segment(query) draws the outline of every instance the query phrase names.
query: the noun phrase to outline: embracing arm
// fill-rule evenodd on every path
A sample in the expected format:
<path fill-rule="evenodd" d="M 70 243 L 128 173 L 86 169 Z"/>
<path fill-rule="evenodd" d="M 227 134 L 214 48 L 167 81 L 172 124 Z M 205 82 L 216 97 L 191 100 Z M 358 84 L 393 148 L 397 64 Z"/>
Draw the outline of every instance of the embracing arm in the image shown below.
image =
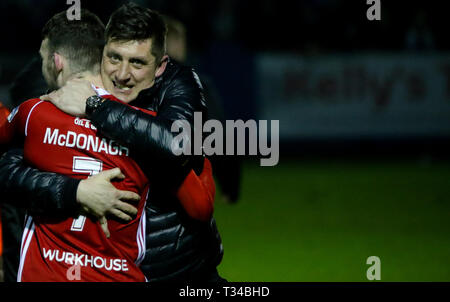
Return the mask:
<path fill-rule="evenodd" d="M 18 207 L 26 209 L 35 214 L 56 215 L 77 215 L 80 209 L 100 218 L 107 214 L 112 214 L 121 219 L 128 220 L 137 213 L 135 208 L 121 200 L 139 200 L 140 196 L 132 192 L 116 190 L 110 181 L 115 178 L 123 178 L 124 176 L 118 168 L 102 172 L 88 179 L 82 181 L 58 174 L 49 172 L 44 172 L 28 166 L 23 161 L 23 151 L 19 149 L 12 149 L 4 154 L 0 159 L 0 193 L 4 202 L 8 202 Z M 204 169 L 198 177 L 193 172 L 187 177 L 177 192 L 178 197 L 190 216 L 196 219 L 203 220 L 209 219 L 212 214 L 215 191 L 210 164 L 206 159 Z M 80 200 L 79 204 L 76 199 Z"/>
<path fill-rule="evenodd" d="M 109 214 L 128 221 L 138 212 L 135 208 L 122 200 L 139 200 L 140 196 L 133 192 L 117 190 L 110 181 L 115 178 L 125 178 L 118 168 L 104 171 L 90 178 L 82 180 L 50 172 L 43 172 L 27 165 L 23 160 L 23 149 L 11 149 L 0 158 L 0 195 L 6 197 L 1 199 L 18 207 L 26 209 L 35 214 L 45 214 L 46 216 L 78 214 L 82 210 L 99 218 Z"/>
<path fill-rule="evenodd" d="M 74 213 L 79 209 L 79 205 L 76 201 L 76 192 L 80 180 L 74 179 L 58 174 L 46 172 L 42 172 L 34 168 L 27 166 L 23 161 L 23 150 L 19 149 L 12 149 L 4 154 L 0 159 L 0 194 L 7 197 L 2 200 L 12 203 L 18 207 L 27 209 L 34 213 L 41 214 L 45 213 L 48 214 L 70 214 Z"/>
<path fill-rule="evenodd" d="M 101 217 L 107 214 L 112 214 L 121 219 L 128 220 L 136 214 L 137 209 L 119 199 L 126 200 L 139 199 L 139 196 L 131 192 L 116 190 L 110 182 L 111 178 L 124 178 L 119 169 L 107 170 L 83 183 L 79 190 L 77 190 L 81 181 L 59 174 L 41 171 L 26 165 L 23 161 L 23 151 L 19 149 L 13 149 L 4 154 L 0 159 L 0 193 L 4 202 L 8 202 L 18 207 L 26 209 L 35 214 L 56 215 L 76 215 L 81 208 L 97 217 Z M 177 192 L 178 197 L 189 215 L 193 218 L 200 220 L 208 220 L 212 214 L 215 191 L 210 164 L 206 159 L 204 169 L 198 177 L 191 172 Z M 81 203 L 76 203 L 78 198 Z"/>

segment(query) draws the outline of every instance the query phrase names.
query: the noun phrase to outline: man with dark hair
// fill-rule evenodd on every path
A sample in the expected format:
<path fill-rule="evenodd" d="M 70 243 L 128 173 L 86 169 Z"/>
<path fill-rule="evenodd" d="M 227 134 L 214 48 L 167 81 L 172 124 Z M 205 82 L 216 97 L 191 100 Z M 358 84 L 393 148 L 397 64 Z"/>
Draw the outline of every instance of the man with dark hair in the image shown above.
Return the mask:
<path fill-rule="evenodd" d="M 159 14 L 149 9 L 143 9 L 135 5 L 129 4 L 121 7 L 112 14 L 106 27 L 105 36 L 107 43 L 104 50 L 104 60 L 102 66 L 102 76 L 105 81 L 105 85 L 106 89 L 114 93 L 118 98 L 127 103 L 135 99 L 140 91 L 152 86 L 155 76 L 159 76 L 163 73 L 167 63 L 167 55 L 165 58 L 165 42 L 166 28 L 164 23 Z M 119 64 L 128 57 L 132 59 L 125 64 L 130 64 L 131 66 Z M 121 70 L 116 69 L 119 65 L 124 69 Z"/>
<path fill-rule="evenodd" d="M 155 58 L 155 62 L 160 62 L 166 53 L 166 42 L 165 42 L 167 31 L 166 25 L 161 15 L 156 12 L 149 9 L 142 10 L 142 8 L 131 3 L 113 12 L 106 27 L 105 35 L 106 41 L 110 40 L 115 41 L 129 41 L 133 40 L 140 41 L 146 40 L 150 38 L 152 42 L 151 53 Z"/>
<path fill-rule="evenodd" d="M 157 116 L 153 117 L 117 102 L 106 102 L 101 98 L 90 98 L 94 93 L 90 84 L 77 80 L 48 96 L 56 105 L 64 111 L 74 115 L 87 116 L 101 133 L 123 145 L 134 148 L 133 158 L 150 178 L 154 189 L 150 192 L 147 210 L 147 250 L 141 268 L 150 281 L 222 281 L 217 272 L 216 267 L 221 261 L 223 250 L 219 234 L 213 218 L 205 222 L 192 219 L 183 210 L 178 199 L 171 192 L 184 181 L 193 167 L 199 176 L 203 169 L 204 159 L 178 156 L 172 153 L 171 147 L 175 135 L 169 130 L 173 121 L 183 119 L 193 124 L 194 110 L 207 113 L 201 85 L 196 75 L 191 68 L 184 67 L 172 62 L 164 55 L 158 61 L 155 54 L 157 50 L 151 29 L 166 29 L 157 12 L 128 3 L 117 10 L 108 24 L 108 29 L 119 28 L 121 32 L 144 32 L 143 35 L 125 37 L 110 35 L 104 48 L 101 69 L 103 86 L 127 104 L 157 112 Z M 72 208 L 77 202 L 77 196 L 81 195 L 88 199 L 95 188 L 95 182 L 90 187 L 78 185 L 76 192 L 69 190 L 65 176 L 54 174 L 47 174 L 23 165 L 17 153 L 11 152 L 0 161 L 0 182 L 3 180 L 15 188 L 21 188 L 23 195 L 29 198 L 37 192 L 49 203 L 60 209 Z M 95 213 L 100 216 L 115 207 L 113 203 L 103 200 L 104 207 Z M 47 185 L 50 180 L 60 185 L 51 188 Z M 12 191 L 0 184 L 2 191 Z"/>
<path fill-rule="evenodd" d="M 67 20 L 67 16 L 62 12 L 52 17 L 45 25 L 42 30 L 42 44 L 41 49 L 46 48 L 48 56 L 41 56 L 43 61 L 43 74 L 50 89 L 56 89 L 63 86 L 59 83 L 66 82 L 69 77 L 81 72 L 90 72 L 97 75 L 99 71 L 99 62 L 101 57 L 104 44 L 103 42 L 104 28 L 103 24 L 97 16 L 85 10 L 84 18 L 74 22 Z M 58 70 L 54 70 L 54 67 L 59 68 L 58 63 L 62 63 L 58 53 L 64 53 L 64 59 L 69 63 L 70 69 L 62 73 L 58 73 Z M 55 55 L 55 64 L 46 64 L 47 60 L 52 60 Z M 102 24 L 101 28 L 98 24 Z"/>

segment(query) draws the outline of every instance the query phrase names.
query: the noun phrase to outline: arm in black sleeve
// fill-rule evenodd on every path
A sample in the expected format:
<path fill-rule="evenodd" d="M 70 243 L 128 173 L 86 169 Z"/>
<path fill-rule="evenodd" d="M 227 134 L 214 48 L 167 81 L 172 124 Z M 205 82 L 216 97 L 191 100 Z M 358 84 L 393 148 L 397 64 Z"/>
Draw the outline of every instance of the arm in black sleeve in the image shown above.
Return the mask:
<path fill-rule="evenodd" d="M 76 192 L 80 180 L 57 174 L 46 172 L 42 172 L 26 165 L 23 160 L 23 149 L 12 149 L 4 154 L 0 159 L 0 194 L 4 197 L 1 201 L 10 203 L 17 207 L 26 209 L 33 213 L 50 215 L 55 214 L 75 214 L 79 208 L 76 198 Z"/>
<path fill-rule="evenodd" d="M 144 159 L 150 157 L 167 162 L 174 161 L 182 166 L 183 160 L 180 156 L 176 156 L 172 153 L 171 146 L 175 134 L 170 131 L 171 125 L 171 121 L 159 116 L 155 117 L 143 112 L 135 110 L 132 108 L 116 102 L 105 102 L 98 108 L 102 110 L 97 110 L 93 115 L 95 119 L 94 124 L 100 130 L 102 134 L 115 140 L 126 146 L 130 146 L 131 150 L 134 155 L 138 154 L 144 156 Z M 137 161 L 142 161 L 142 158 L 133 158 Z"/>
<path fill-rule="evenodd" d="M 180 70 L 173 78 L 167 86 L 163 97 L 159 100 L 160 105 L 157 111 L 157 116 L 152 116 L 116 102 L 104 102 L 91 114 L 90 118 L 94 125 L 105 135 L 131 148 L 132 156 L 144 171 L 150 167 L 154 170 L 156 166 L 160 167 L 164 170 L 171 170 L 173 175 L 177 173 L 186 174 L 195 166 L 192 156 L 175 155 L 172 151 L 172 145 L 174 138 L 179 134 L 171 132 L 172 123 L 177 120 L 186 120 L 193 130 L 194 120 L 194 111 L 200 111 L 206 113 L 206 107 L 201 84 L 192 69 L 186 68 Z M 139 95 L 140 100 L 132 105 L 142 106 L 146 103 L 141 101 L 144 96 Z M 147 104 L 152 101 L 148 99 Z"/>

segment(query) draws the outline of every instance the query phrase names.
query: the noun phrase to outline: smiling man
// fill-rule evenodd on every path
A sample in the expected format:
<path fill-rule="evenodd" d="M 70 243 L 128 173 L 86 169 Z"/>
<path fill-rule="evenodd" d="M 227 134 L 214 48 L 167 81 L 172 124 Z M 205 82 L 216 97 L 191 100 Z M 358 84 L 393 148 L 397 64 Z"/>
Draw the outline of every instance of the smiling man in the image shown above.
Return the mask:
<path fill-rule="evenodd" d="M 105 88 L 123 101 L 128 103 L 136 99 L 139 93 L 143 90 L 154 86 L 155 78 L 161 76 L 167 65 L 166 44 L 165 46 L 166 27 L 165 23 L 157 13 L 148 9 L 142 8 L 139 14 L 134 13 L 140 8 L 138 6 L 130 4 L 121 8 L 113 13 L 107 25 L 106 32 L 106 44 L 104 49 L 101 69 L 102 79 L 105 85 Z M 147 24 L 146 28 L 139 26 Z"/>
<path fill-rule="evenodd" d="M 162 62 L 162 55 L 165 51 L 163 45 L 159 45 L 151 40 L 141 40 L 127 41 L 113 35 L 110 40 L 106 45 L 104 49 L 102 65 L 102 79 L 105 83 L 106 88 L 123 101 L 127 103 L 137 98 L 139 92 L 154 85 L 155 77 L 161 76 L 166 66 L 166 62 Z M 156 63 L 161 62 L 161 64 Z"/>
<path fill-rule="evenodd" d="M 152 46 L 151 40 L 143 41 L 128 41 L 124 42 L 118 41 L 112 41 L 107 44 L 104 50 L 104 58 L 102 66 L 102 75 L 109 91 L 111 91 L 118 97 L 125 102 L 129 102 L 135 99 L 140 91 L 151 87 L 154 83 L 155 76 L 160 76 L 161 72 L 154 74 L 152 68 L 156 63 L 156 57 L 151 55 L 150 50 Z M 133 67 L 133 72 L 128 72 L 129 64 Z"/>

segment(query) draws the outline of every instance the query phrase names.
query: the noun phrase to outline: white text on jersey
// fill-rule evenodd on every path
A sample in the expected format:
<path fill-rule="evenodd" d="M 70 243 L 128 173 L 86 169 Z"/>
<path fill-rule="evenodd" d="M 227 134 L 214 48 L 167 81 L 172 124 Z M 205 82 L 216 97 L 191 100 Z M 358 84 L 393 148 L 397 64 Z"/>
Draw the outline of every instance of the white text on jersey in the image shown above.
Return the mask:
<path fill-rule="evenodd" d="M 97 128 L 92 124 L 90 120 L 86 119 L 81 119 L 77 117 L 74 120 L 74 124 L 80 126 L 84 127 L 89 129 L 89 128 L 95 131 Z"/>
<path fill-rule="evenodd" d="M 123 259 L 108 259 L 101 257 L 97 256 L 95 257 L 91 255 L 81 254 L 66 252 L 58 250 L 47 250 L 43 248 L 44 259 L 51 261 L 64 262 L 71 265 L 73 264 L 87 267 L 88 266 L 94 267 L 100 269 L 112 270 L 117 271 L 128 271 L 127 260 Z"/>
<path fill-rule="evenodd" d="M 129 156 L 129 149 L 126 147 L 120 145 L 113 140 L 109 140 L 105 138 L 100 138 L 96 136 L 73 132 L 74 131 L 67 131 L 67 134 L 59 133 L 59 129 L 53 129 L 47 127 L 44 137 L 43 144 L 49 144 L 68 147 L 71 148 L 75 148 L 99 153 L 103 152 L 110 155 L 122 155 Z"/>

